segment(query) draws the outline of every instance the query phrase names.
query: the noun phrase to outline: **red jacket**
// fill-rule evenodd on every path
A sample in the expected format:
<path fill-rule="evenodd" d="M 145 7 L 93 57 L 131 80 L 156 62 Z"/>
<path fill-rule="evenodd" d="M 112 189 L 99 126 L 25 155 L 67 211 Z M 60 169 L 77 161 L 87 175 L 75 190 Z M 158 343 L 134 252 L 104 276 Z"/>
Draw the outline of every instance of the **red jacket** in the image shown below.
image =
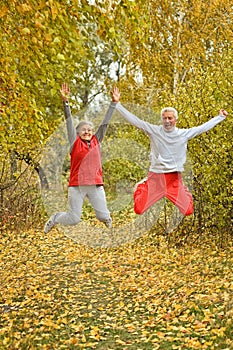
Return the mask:
<path fill-rule="evenodd" d="M 103 185 L 101 159 L 99 143 L 96 136 L 94 135 L 91 140 L 89 144 L 82 140 L 78 135 L 75 141 L 71 153 L 71 160 L 70 173 L 69 186 L 92 185 Z"/>

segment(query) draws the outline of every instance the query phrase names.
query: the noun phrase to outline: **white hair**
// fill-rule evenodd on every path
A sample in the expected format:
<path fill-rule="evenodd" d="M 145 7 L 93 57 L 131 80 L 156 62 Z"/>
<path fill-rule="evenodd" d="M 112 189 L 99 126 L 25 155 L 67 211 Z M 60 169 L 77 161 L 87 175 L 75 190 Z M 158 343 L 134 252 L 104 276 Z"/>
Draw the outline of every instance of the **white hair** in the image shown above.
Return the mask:
<path fill-rule="evenodd" d="M 78 133 L 81 127 L 85 125 L 87 125 L 91 127 L 93 129 L 94 127 L 93 123 L 91 121 L 87 121 L 84 120 L 80 121 L 76 128 L 76 132 Z"/>
<path fill-rule="evenodd" d="M 163 116 L 164 112 L 173 112 L 175 119 L 178 120 L 178 113 L 176 109 L 172 107 L 166 107 L 162 109 L 161 112 L 161 119 Z"/>

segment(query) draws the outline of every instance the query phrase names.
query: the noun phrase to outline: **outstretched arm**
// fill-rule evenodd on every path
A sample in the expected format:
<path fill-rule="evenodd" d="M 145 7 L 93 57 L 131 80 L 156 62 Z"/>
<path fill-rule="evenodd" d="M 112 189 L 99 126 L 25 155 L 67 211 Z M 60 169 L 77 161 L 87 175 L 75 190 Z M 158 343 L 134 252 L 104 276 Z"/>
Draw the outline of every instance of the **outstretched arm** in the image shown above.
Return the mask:
<path fill-rule="evenodd" d="M 70 145 L 70 149 L 72 149 L 72 147 L 76 139 L 77 134 L 73 123 L 73 120 L 69 104 L 69 100 L 68 100 L 70 93 L 70 89 L 67 83 L 63 83 L 60 92 L 63 103 L 64 113 L 66 121 L 67 130 L 69 143 Z"/>
<path fill-rule="evenodd" d="M 224 120 L 228 114 L 228 112 L 223 109 L 222 108 L 217 116 L 211 119 L 205 123 L 201 125 L 187 129 L 185 131 L 187 139 L 192 139 L 192 138 L 201 134 L 208 131 Z"/>

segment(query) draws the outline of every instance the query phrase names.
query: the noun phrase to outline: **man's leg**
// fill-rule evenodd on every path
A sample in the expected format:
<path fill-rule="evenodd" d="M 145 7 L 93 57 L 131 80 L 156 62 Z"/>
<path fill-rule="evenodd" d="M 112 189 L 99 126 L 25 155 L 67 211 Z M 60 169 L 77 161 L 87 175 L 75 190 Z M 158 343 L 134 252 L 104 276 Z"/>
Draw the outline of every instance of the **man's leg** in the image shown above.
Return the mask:
<path fill-rule="evenodd" d="M 150 172 L 148 178 L 143 183 L 139 183 L 134 193 L 134 210 L 136 214 L 143 214 L 150 207 L 160 199 L 164 197 L 165 193 L 165 181 L 164 174 L 158 174 Z"/>
<path fill-rule="evenodd" d="M 88 186 L 87 195 L 88 198 L 94 209 L 96 216 L 99 221 L 104 222 L 107 227 L 110 228 L 112 223 L 112 219 L 111 218 L 110 213 L 107 207 L 106 196 L 105 191 L 103 186 L 98 186 L 92 185 L 94 186 Z"/>
<path fill-rule="evenodd" d="M 192 195 L 189 191 L 187 187 L 183 185 L 182 177 L 181 173 L 167 173 L 169 174 L 165 174 L 166 178 L 167 190 L 166 197 L 174 204 L 175 204 L 183 215 L 187 216 L 192 214 L 194 210 L 193 200 Z"/>

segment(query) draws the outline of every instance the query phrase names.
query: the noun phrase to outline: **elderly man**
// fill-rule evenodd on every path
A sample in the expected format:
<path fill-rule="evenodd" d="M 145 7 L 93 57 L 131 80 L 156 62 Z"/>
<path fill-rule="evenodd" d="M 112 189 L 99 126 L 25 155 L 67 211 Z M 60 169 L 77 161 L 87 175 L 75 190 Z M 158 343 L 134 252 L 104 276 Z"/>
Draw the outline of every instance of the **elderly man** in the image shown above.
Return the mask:
<path fill-rule="evenodd" d="M 112 101 L 116 103 L 115 109 L 130 123 L 142 130 L 150 137 L 150 150 L 151 164 L 149 170 L 148 177 L 138 184 L 134 193 L 134 211 L 138 214 L 142 214 L 151 206 L 160 199 L 165 197 L 175 204 L 183 215 L 187 216 L 192 214 L 194 210 L 193 200 L 192 195 L 182 181 L 182 174 L 186 160 L 187 145 L 189 140 L 209 130 L 225 119 L 228 114 L 224 109 L 220 110 L 219 115 L 211 119 L 207 122 L 201 125 L 187 129 L 180 129 L 176 127 L 178 116 L 177 111 L 171 107 L 164 108 L 161 112 L 162 125 L 154 125 L 140 119 L 131 113 L 120 104 L 120 94 L 118 88 L 114 87 L 112 91 Z"/>

